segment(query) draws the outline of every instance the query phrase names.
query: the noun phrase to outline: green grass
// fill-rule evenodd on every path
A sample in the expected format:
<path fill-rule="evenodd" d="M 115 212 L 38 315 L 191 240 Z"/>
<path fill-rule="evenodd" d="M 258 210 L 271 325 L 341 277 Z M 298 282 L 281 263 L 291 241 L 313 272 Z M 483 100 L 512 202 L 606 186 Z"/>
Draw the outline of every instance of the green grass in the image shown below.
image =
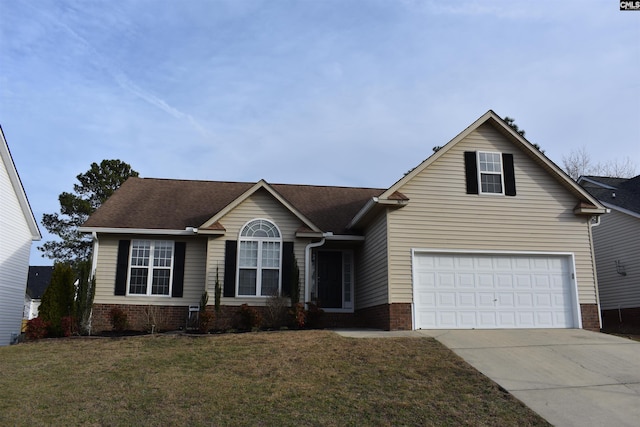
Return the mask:
<path fill-rule="evenodd" d="M 370 425 L 375 426 L 432 425 L 548 425 L 545 421 L 433 339 L 427 338 L 359 339 L 341 337 L 329 331 L 284 331 L 195 337 L 162 335 L 121 338 L 84 338 L 48 340 L 0 348 L 0 425 L 99 425 L 316 426 Z"/>

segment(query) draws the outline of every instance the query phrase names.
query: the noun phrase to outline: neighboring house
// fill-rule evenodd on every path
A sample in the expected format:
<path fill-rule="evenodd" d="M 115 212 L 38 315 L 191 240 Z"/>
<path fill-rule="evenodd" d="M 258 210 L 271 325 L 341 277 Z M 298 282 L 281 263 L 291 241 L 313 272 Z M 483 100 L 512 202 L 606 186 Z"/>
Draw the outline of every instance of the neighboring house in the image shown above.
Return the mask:
<path fill-rule="evenodd" d="M 358 326 L 393 330 L 447 328 L 600 328 L 591 231 L 592 218 L 605 212 L 605 208 L 491 110 L 390 187 L 379 189 L 280 184 L 194 181 L 130 178 L 84 224 L 81 231 L 93 233 L 96 288 L 93 323 L 96 330 L 109 329 L 108 311 L 116 306 L 126 311 L 132 324 L 141 324 L 150 307 L 161 313 L 173 327 L 184 325 L 189 304 L 197 305 L 204 290 L 213 295 L 217 279 L 223 286 L 221 321 L 227 320 L 243 304 L 264 308 L 271 293 L 291 294 L 292 286 L 300 286 L 300 301 L 317 303 L 325 312 L 326 327 Z M 291 282 L 291 266 L 295 258 L 300 269 L 300 284 Z"/>
<path fill-rule="evenodd" d="M 601 217 L 599 225 L 593 228 L 593 233 L 600 300 L 604 327 L 608 328 L 627 327 L 640 327 L 640 175 L 630 179 L 593 176 L 581 176 L 577 182 L 602 203 L 611 212 Z"/>
<path fill-rule="evenodd" d="M 50 283 L 53 270 L 53 266 L 29 266 L 24 308 L 23 319 L 30 320 L 38 316 L 38 309 L 44 292 Z"/>
<path fill-rule="evenodd" d="M 0 127 L 0 278 L 0 345 L 8 345 L 17 337 L 21 329 L 22 314 L 26 287 L 30 252 L 32 241 L 36 241 L 41 239 L 40 231 L 34 217 L 4 136 Z"/>

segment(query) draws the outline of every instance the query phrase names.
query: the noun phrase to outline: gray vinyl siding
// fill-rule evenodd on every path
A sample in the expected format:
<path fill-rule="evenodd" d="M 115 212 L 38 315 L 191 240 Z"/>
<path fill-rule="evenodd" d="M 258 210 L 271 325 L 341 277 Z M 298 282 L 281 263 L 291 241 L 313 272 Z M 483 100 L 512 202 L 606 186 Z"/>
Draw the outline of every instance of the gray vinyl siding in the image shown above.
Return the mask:
<path fill-rule="evenodd" d="M 612 209 L 610 213 L 602 216 L 600 225 L 593 228 L 593 237 L 595 249 L 596 266 L 601 306 L 603 310 L 623 308 L 633 308 L 640 307 L 640 219 L 619 211 Z M 616 259 L 624 266 L 626 276 L 619 274 L 616 268 Z"/>
<path fill-rule="evenodd" d="M 411 248 L 465 250 L 567 252 L 574 254 L 576 267 L 580 303 L 596 303 L 596 295 L 592 256 L 587 218 L 577 216 L 572 212 L 578 201 L 540 166 L 488 124 L 484 124 L 456 145 L 398 190 L 410 199 L 408 206 L 389 212 L 388 225 L 391 302 L 412 302 Z M 466 195 L 464 151 L 491 151 L 513 154 L 517 196 Z"/>
<path fill-rule="evenodd" d="M 277 225 L 282 235 L 283 241 L 294 241 L 294 252 L 300 271 L 300 278 L 301 286 L 304 279 L 304 251 L 306 244 L 311 240 L 305 239 L 296 239 L 295 233 L 303 225 L 301 221 L 269 193 L 265 190 L 258 190 L 218 221 L 224 226 L 226 232 L 224 236 L 211 238 L 208 243 L 207 276 L 207 287 L 210 298 L 210 303 L 213 303 L 217 265 L 220 285 L 224 287 L 225 251 L 225 240 L 238 240 L 240 230 L 249 221 L 257 218 L 268 219 Z M 255 305 L 265 304 L 266 298 L 262 297 L 252 297 L 236 298 L 222 298 L 222 305 L 239 305 L 245 303 Z"/>
<path fill-rule="evenodd" d="M 199 303 L 201 296 L 205 289 L 206 239 L 201 237 L 186 239 L 164 236 L 133 236 L 99 235 L 98 260 L 96 270 L 96 289 L 94 302 L 101 304 L 130 304 L 145 305 L 152 304 L 156 305 L 181 306 Z M 165 240 L 186 241 L 185 265 L 183 297 L 155 296 L 118 296 L 114 295 L 117 260 L 118 244 L 119 240 L 131 240 L 141 238 L 152 240 Z"/>
<path fill-rule="evenodd" d="M 377 305 L 389 303 L 388 280 L 387 245 L 387 228 L 386 213 L 382 213 L 365 231 L 365 241 L 357 259 L 356 288 L 355 292 L 356 300 L 356 309 L 360 309 Z"/>

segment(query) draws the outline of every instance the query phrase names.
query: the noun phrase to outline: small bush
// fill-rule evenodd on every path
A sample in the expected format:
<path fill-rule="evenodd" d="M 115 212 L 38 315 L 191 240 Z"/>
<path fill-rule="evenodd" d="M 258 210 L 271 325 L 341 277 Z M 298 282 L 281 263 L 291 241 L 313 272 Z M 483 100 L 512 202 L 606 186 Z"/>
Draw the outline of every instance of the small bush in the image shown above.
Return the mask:
<path fill-rule="evenodd" d="M 300 329 L 304 328 L 306 323 L 306 314 L 303 303 L 298 302 L 290 308 L 289 313 L 293 327 Z"/>
<path fill-rule="evenodd" d="M 317 305 L 308 301 L 307 306 L 308 307 L 307 314 L 307 322 L 306 326 L 309 328 L 322 328 L 322 319 L 324 316 L 324 311 Z"/>
<path fill-rule="evenodd" d="M 128 322 L 127 315 L 122 309 L 115 307 L 110 310 L 109 315 L 111 324 L 114 331 L 122 332 L 126 330 L 128 326 Z"/>
<path fill-rule="evenodd" d="M 262 318 L 259 312 L 254 308 L 250 307 L 246 304 L 242 304 L 238 312 L 239 320 L 239 329 L 244 330 L 252 330 L 255 328 L 259 328 L 262 322 Z"/>
<path fill-rule="evenodd" d="M 207 333 L 210 329 L 215 319 L 215 314 L 211 312 L 201 311 L 198 317 L 198 329 L 200 333 Z"/>
<path fill-rule="evenodd" d="M 77 319 L 72 316 L 66 316 L 61 318 L 61 324 L 63 335 L 66 337 L 76 334 L 77 330 L 76 325 L 77 327 Z"/>
<path fill-rule="evenodd" d="M 278 329 L 282 326 L 286 324 L 287 307 L 289 303 L 288 298 L 280 296 L 276 294 L 269 297 L 267 301 L 266 307 L 266 311 L 265 316 L 266 326 L 271 328 Z"/>
<path fill-rule="evenodd" d="M 32 319 L 27 322 L 26 332 L 25 335 L 28 340 L 36 340 L 44 338 L 48 336 L 49 324 L 39 317 L 35 317 L 37 318 Z"/>

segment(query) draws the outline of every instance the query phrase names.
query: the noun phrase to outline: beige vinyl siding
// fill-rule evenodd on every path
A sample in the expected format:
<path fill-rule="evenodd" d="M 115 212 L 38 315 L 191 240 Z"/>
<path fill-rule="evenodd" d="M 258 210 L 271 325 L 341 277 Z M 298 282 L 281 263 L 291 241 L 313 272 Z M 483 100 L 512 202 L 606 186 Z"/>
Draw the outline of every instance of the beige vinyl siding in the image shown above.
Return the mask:
<path fill-rule="evenodd" d="M 574 216 L 573 209 L 578 201 L 540 166 L 487 123 L 485 123 L 398 190 L 411 199 L 406 207 L 389 212 L 388 227 L 391 302 L 412 302 L 411 248 L 466 250 L 568 252 L 575 254 L 580 303 L 596 303 L 594 275 L 587 218 Z M 489 151 L 513 154 L 517 196 L 466 195 L 464 151 Z"/>
<path fill-rule="evenodd" d="M 118 244 L 119 240 L 133 240 L 141 236 L 134 236 L 99 235 L 98 260 L 96 270 L 96 290 L 94 302 L 102 304 L 132 304 L 145 305 L 149 304 L 182 306 L 192 304 L 198 304 L 205 287 L 206 238 L 174 239 L 167 236 L 144 236 L 143 239 L 156 240 L 165 240 L 186 241 L 185 264 L 183 298 L 176 298 L 165 296 L 118 296 L 114 295 L 117 260 Z"/>
<path fill-rule="evenodd" d="M 619 211 L 612 208 L 610 213 L 602 216 L 600 225 L 592 228 L 593 234 L 601 309 L 606 310 L 611 309 L 640 307 L 640 219 Z M 616 260 L 620 261 L 626 272 L 626 276 L 619 274 L 616 269 Z"/>
<path fill-rule="evenodd" d="M 356 298 L 356 309 L 359 309 L 389 303 L 388 280 L 387 245 L 387 229 L 386 212 L 384 212 L 365 230 L 365 241 L 357 259 L 356 284 L 355 294 Z"/>
<path fill-rule="evenodd" d="M 300 282 L 304 281 L 304 248 L 310 240 L 306 239 L 295 239 L 295 233 L 302 225 L 301 221 L 269 193 L 261 188 L 245 200 L 229 213 L 218 221 L 227 229 L 225 235 L 211 238 L 208 243 L 207 276 L 207 286 L 211 304 L 215 295 L 216 265 L 218 269 L 218 276 L 221 287 L 224 287 L 225 251 L 225 240 L 238 240 L 240 229 L 251 220 L 259 218 L 267 219 L 276 224 L 282 235 L 283 242 L 287 241 L 294 242 L 294 252 L 300 271 Z M 265 304 L 266 298 L 262 297 L 246 297 L 244 298 L 222 298 L 222 305 L 239 305 L 245 303 L 256 305 Z"/>

